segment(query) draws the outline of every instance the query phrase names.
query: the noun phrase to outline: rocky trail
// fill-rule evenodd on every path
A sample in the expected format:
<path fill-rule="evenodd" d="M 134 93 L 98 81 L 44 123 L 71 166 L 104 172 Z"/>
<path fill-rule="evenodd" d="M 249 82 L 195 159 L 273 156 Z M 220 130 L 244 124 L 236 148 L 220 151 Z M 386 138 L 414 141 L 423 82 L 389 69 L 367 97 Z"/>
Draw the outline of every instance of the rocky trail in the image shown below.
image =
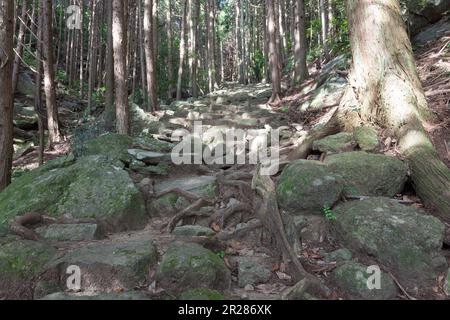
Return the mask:
<path fill-rule="evenodd" d="M 0 298 L 43 299 L 282 299 L 447 299 L 450 294 L 450 226 L 422 205 L 409 182 L 409 168 L 397 156 L 395 145 L 388 132 L 380 133 L 368 127 L 337 134 L 315 142 L 308 158 L 286 163 L 286 156 L 312 125 L 320 125 L 321 116 L 339 100 L 346 85 L 345 70 L 349 67 L 346 57 L 340 56 L 318 72 L 314 81 L 302 87 L 299 94 L 287 96 L 279 107 L 270 107 L 266 103 L 271 94 L 269 86 L 263 84 L 243 86 L 231 84 L 207 96 L 162 106 L 156 114 L 145 113 L 139 106 L 133 105 L 133 138 L 108 133 L 101 119 L 79 123 L 71 139 L 73 148 L 61 147 L 60 153 L 68 153 L 31 172 L 20 173 L 7 190 L 0 194 Z M 214 128 L 224 132 L 228 129 L 256 130 L 279 133 L 281 164 L 279 173 L 270 178 L 259 176 L 256 165 L 187 164 L 173 165 L 170 154 L 179 141 L 173 138 L 174 131 L 180 129 L 192 131 L 196 121 L 201 121 L 205 130 Z M 68 290 L 67 283 L 74 271 L 73 266 L 81 268 L 81 288 Z M 16 166 L 30 164 L 34 151 L 17 154 Z M 224 142 L 206 137 L 202 140 L 203 150 Z M 292 258 L 292 252 L 304 268 L 302 275 Z M 22 105 L 15 108 L 26 114 L 26 106 Z M 379 287 L 372 276 L 379 274 Z M 280 220 L 284 228 L 279 232 Z"/>

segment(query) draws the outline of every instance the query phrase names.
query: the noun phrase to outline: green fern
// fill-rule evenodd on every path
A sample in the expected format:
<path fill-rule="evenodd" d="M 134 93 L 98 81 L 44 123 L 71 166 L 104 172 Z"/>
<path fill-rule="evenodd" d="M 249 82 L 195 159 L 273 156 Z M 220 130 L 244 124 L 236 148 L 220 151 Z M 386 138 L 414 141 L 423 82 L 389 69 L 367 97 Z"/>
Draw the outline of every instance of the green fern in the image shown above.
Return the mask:
<path fill-rule="evenodd" d="M 327 220 L 332 221 L 336 221 L 337 219 L 336 213 L 328 206 L 326 204 L 323 209 L 323 211 Z"/>

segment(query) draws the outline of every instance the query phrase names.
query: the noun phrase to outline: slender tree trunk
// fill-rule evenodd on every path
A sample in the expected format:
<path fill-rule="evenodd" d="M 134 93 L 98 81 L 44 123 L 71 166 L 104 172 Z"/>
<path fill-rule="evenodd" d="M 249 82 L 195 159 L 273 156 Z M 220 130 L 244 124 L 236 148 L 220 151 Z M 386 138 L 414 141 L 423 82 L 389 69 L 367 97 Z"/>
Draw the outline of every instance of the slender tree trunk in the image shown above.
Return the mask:
<path fill-rule="evenodd" d="M 20 24 L 17 40 L 16 50 L 14 62 L 12 80 L 12 84 L 13 92 L 14 92 L 17 86 L 19 71 L 21 63 L 21 58 L 23 53 L 23 49 L 25 34 L 25 26 L 27 19 L 26 15 L 27 11 L 27 7 L 28 5 L 27 0 L 23 0 L 22 4 L 21 15 L 20 15 L 23 22 L 19 22 Z"/>
<path fill-rule="evenodd" d="M 157 111 L 158 107 L 156 88 L 155 61 L 154 62 L 155 56 L 153 40 L 154 40 L 153 34 L 154 20 L 155 22 L 153 11 L 153 0 L 144 0 L 144 37 L 145 49 L 147 72 L 147 82 L 149 98 L 151 103 L 151 107 L 153 111 Z"/>
<path fill-rule="evenodd" d="M 61 141 L 61 136 L 59 128 L 57 107 L 56 100 L 55 75 L 54 69 L 53 50 L 52 21 L 52 0 L 42 0 L 43 4 L 43 47 L 44 90 L 46 98 L 47 116 L 49 136 L 49 147 L 53 148 L 54 144 Z"/>
<path fill-rule="evenodd" d="M 127 81 L 126 56 L 126 45 L 125 38 L 126 32 L 124 10 L 124 4 L 122 0 L 113 0 L 113 43 L 114 57 L 115 95 L 116 117 L 116 129 L 119 134 L 129 135 L 131 133 L 130 126 L 128 94 Z"/>
<path fill-rule="evenodd" d="M 13 93 L 11 80 L 13 68 L 13 35 L 14 25 L 13 20 L 14 0 L 4 0 L 0 2 L 0 49 L 0 82 L 0 169 L 0 192 L 4 190 L 11 182 L 11 176 L 13 152 Z"/>
<path fill-rule="evenodd" d="M 376 121 L 381 125 L 388 126 L 394 129 L 399 142 L 400 151 L 406 159 L 411 169 L 411 177 L 416 192 L 425 203 L 435 208 L 449 221 L 450 217 L 450 170 L 440 159 L 424 128 L 429 121 L 433 121 L 433 115 L 427 104 L 422 86 L 417 74 L 410 41 L 401 14 L 399 0 L 370 1 L 366 0 L 349 0 L 347 6 L 350 29 L 350 37 L 353 56 L 353 65 L 349 90 L 353 91 L 363 119 Z"/>
<path fill-rule="evenodd" d="M 145 54 L 144 41 L 143 27 L 142 6 L 142 0 L 138 0 L 139 22 L 139 45 L 140 63 L 141 79 L 141 83 L 142 97 L 144 101 L 144 105 L 147 106 L 148 104 L 148 100 L 147 85 L 146 76 L 147 72 L 146 71 Z"/>
<path fill-rule="evenodd" d="M 304 0 L 294 0 L 295 2 L 294 16 L 295 20 L 294 41 L 294 50 L 295 64 L 293 81 L 293 85 L 299 84 L 305 80 L 308 76 L 307 61 L 306 63 L 307 55 L 307 46 L 305 30 L 305 19 Z"/>
<path fill-rule="evenodd" d="M 44 115 L 44 111 L 42 105 L 42 92 L 41 88 L 42 80 L 42 43 L 37 41 L 36 50 L 36 55 L 37 65 L 35 77 L 35 84 L 34 107 L 35 111 L 38 116 L 38 127 L 39 141 L 38 158 L 39 166 L 43 165 L 44 161 L 45 140 Z M 38 38 L 42 39 L 42 27 L 39 27 Z M 39 25 L 43 26 L 42 25 L 42 17 L 39 18 Z"/>
<path fill-rule="evenodd" d="M 84 14 L 85 10 L 84 7 L 84 2 L 83 0 L 79 0 L 78 5 L 80 6 L 81 20 L 81 30 L 79 30 L 80 34 L 80 43 L 79 64 L 79 79 L 80 85 L 79 83 L 80 99 L 84 99 L 85 92 L 84 87 L 84 38 L 85 40 L 84 33 Z"/>
<path fill-rule="evenodd" d="M 179 100 L 181 99 L 182 82 L 184 65 L 185 60 L 186 48 L 186 25 L 187 9 L 188 1 L 190 0 L 182 0 L 181 13 L 181 24 L 180 45 L 180 49 L 179 64 L 178 73 L 177 88 L 176 99 Z"/>
<path fill-rule="evenodd" d="M 168 53 L 167 62 L 168 62 L 167 66 L 169 86 L 168 89 L 168 96 L 169 100 L 173 99 L 174 88 L 173 63 L 173 39 L 172 16 L 172 5 L 171 0 L 167 0 L 168 4 L 167 2 L 168 7 L 166 13 L 166 18 L 168 37 Z"/>
<path fill-rule="evenodd" d="M 206 33 L 207 37 L 207 57 L 208 79 L 208 91 L 210 92 L 214 91 L 216 83 L 215 66 L 214 37 L 215 39 L 214 25 L 213 20 L 214 22 L 214 10 L 213 8 L 214 4 L 214 0 L 206 0 L 205 5 L 205 14 L 207 29 Z"/>
<path fill-rule="evenodd" d="M 105 118 L 107 127 L 110 129 L 114 128 L 115 116 L 116 116 L 114 100 L 114 89 L 115 85 L 114 76 L 114 57 L 113 34 L 113 12 L 112 1 L 108 1 L 106 11 L 107 9 L 107 49 L 105 70 L 106 72 L 106 82 L 105 105 Z"/>
<path fill-rule="evenodd" d="M 236 27 L 236 39 L 237 57 L 238 75 L 238 79 L 239 83 L 243 84 L 244 82 L 244 65 L 243 52 L 242 29 L 242 24 L 241 26 L 242 20 L 241 18 L 242 14 L 242 0 L 236 0 L 236 9 L 235 7 L 236 21 L 235 23 Z"/>
<path fill-rule="evenodd" d="M 93 0 L 91 7 L 90 32 L 89 58 L 88 71 L 89 69 L 88 78 L 88 108 L 89 112 L 92 112 L 93 106 L 93 94 L 95 90 L 96 75 L 97 59 L 96 60 L 97 54 L 97 50 L 98 46 L 97 41 L 97 36 L 98 32 L 97 27 L 97 2 Z"/>
<path fill-rule="evenodd" d="M 329 39 L 328 35 L 329 27 L 328 4 L 328 0 L 319 0 L 320 11 L 321 23 L 321 30 L 322 30 L 321 34 L 323 53 L 325 60 L 329 60 Z"/>
<path fill-rule="evenodd" d="M 279 61 L 279 52 L 277 44 L 277 38 L 276 23 L 274 1 L 276 0 L 268 0 L 268 23 L 269 45 L 269 62 L 271 71 L 272 91 L 272 95 L 269 102 L 275 104 L 280 102 L 281 88 L 281 75 Z"/>

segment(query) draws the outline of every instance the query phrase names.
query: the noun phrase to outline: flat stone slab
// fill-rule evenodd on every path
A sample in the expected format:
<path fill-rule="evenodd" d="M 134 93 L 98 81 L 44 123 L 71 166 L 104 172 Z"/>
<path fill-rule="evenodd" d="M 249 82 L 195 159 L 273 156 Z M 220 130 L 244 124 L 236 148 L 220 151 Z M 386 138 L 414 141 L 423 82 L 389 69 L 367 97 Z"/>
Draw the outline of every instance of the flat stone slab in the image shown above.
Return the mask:
<path fill-rule="evenodd" d="M 140 149 L 128 149 L 128 153 L 139 161 L 141 161 L 147 164 L 158 164 L 162 162 L 166 162 L 170 160 L 170 154 L 158 153 L 159 152 L 148 151 Z"/>
<path fill-rule="evenodd" d="M 82 291 L 93 292 L 116 292 L 122 290 L 129 290 L 133 289 L 147 279 L 149 268 L 157 263 L 158 255 L 157 250 L 152 241 L 131 241 L 133 242 L 111 243 L 97 243 L 81 247 L 67 253 L 62 257 L 49 263 L 49 271 L 47 275 L 51 279 L 59 279 L 61 288 L 65 288 L 67 276 L 66 273 L 68 266 L 77 266 L 80 268 L 82 281 L 81 280 Z"/>
<path fill-rule="evenodd" d="M 36 229 L 36 232 L 45 239 L 51 240 L 64 241 L 83 241 L 98 240 L 102 238 L 102 234 L 97 224 L 54 224 L 47 227 L 43 227 Z"/>

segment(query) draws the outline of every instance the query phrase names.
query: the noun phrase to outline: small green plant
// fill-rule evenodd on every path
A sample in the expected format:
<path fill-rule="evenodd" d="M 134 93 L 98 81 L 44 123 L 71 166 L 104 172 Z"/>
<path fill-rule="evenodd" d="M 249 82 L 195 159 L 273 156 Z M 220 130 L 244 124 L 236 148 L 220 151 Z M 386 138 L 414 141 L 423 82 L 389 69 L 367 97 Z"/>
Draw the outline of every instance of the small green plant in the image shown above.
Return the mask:
<path fill-rule="evenodd" d="M 221 252 L 217 252 L 216 255 L 223 260 L 225 257 L 225 252 L 223 251 L 219 251 Z"/>
<path fill-rule="evenodd" d="M 328 206 L 326 204 L 323 209 L 323 211 L 327 220 L 332 221 L 336 221 L 337 219 L 336 213 Z"/>

